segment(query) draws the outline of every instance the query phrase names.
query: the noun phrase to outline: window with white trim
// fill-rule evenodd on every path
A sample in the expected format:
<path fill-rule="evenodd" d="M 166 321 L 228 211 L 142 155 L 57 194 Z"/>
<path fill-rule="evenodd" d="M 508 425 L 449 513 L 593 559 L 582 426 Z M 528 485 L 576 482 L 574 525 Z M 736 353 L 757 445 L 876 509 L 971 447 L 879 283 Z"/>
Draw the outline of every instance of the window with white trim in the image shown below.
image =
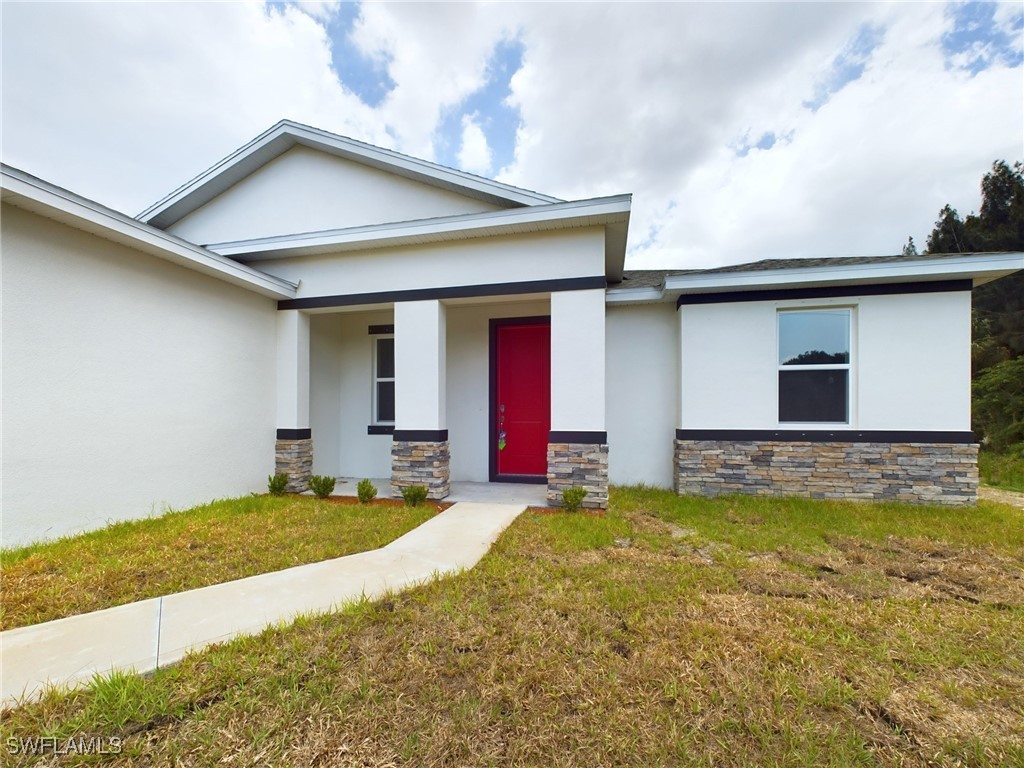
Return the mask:
<path fill-rule="evenodd" d="M 779 310 L 778 315 L 778 394 L 780 423 L 823 423 L 848 424 L 850 420 L 851 340 L 852 310 L 848 308 L 822 308 L 807 310 Z"/>
<path fill-rule="evenodd" d="M 379 425 L 387 425 L 394 424 L 395 418 L 395 371 L 394 336 L 375 336 L 373 341 L 374 345 L 373 363 L 374 377 L 372 423 Z"/>

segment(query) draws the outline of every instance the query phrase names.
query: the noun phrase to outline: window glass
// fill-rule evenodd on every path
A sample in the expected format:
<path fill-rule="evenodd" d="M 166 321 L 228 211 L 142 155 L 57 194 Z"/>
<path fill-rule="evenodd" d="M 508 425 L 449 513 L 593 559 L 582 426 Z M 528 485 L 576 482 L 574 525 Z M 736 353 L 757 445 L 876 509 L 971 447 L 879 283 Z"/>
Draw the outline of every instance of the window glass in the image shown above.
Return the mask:
<path fill-rule="evenodd" d="M 381 338 L 377 340 L 377 378 L 394 378 L 394 338 Z"/>
<path fill-rule="evenodd" d="M 801 365 L 846 364 L 850 362 L 850 311 L 846 309 L 779 312 L 779 364 L 784 366 Z"/>
<path fill-rule="evenodd" d="M 796 369 L 779 371 L 779 422 L 823 422 L 844 423 L 848 421 L 848 395 L 849 371 L 845 369 L 817 369 L 805 370 Z"/>
<path fill-rule="evenodd" d="M 377 416 L 376 420 L 379 422 L 393 422 L 395 419 L 395 384 L 393 380 L 391 381 L 377 381 Z"/>
<path fill-rule="evenodd" d="M 389 424 L 395 422 L 395 386 L 394 375 L 395 371 L 394 342 L 394 337 L 379 337 L 374 340 L 374 379 L 373 402 L 373 422 L 377 424 Z"/>

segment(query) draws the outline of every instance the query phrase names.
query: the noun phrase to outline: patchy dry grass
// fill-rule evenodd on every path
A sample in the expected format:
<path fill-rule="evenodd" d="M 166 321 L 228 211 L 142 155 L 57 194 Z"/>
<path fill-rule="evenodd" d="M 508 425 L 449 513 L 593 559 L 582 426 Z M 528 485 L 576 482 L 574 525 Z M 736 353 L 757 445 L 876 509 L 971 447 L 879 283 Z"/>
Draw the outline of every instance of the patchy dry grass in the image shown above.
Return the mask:
<path fill-rule="evenodd" d="M 118 765 L 245 764 L 371 766 L 477 766 L 1020 765 L 1024 763 L 1024 522 L 1021 511 L 994 504 L 963 510 L 749 499 L 691 500 L 641 488 L 614 491 L 608 516 L 525 513 L 471 572 L 402 594 L 209 649 L 146 678 L 124 675 L 4 713 L 3 738 L 34 735 L 123 737 L 125 753 L 92 760 Z"/>
<path fill-rule="evenodd" d="M 304 496 L 254 496 L 220 501 L 150 519 L 120 523 L 90 533 L 0 553 L 3 567 L 0 573 L 0 630 L 18 627 L 244 577 L 378 548 L 424 522 L 438 511 L 434 504 L 413 508 L 384 500 L 368 507 L 335 499 L 320 500 Z"/>

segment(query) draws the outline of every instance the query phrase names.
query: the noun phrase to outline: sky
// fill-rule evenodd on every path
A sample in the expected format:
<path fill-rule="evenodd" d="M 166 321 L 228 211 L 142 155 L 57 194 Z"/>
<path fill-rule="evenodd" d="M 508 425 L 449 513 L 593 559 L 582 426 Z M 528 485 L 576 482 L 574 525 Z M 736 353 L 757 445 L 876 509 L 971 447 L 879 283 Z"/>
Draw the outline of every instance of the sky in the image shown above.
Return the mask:
<path fill-rule="evenodd" d="M 995 160 L 1024 160 L 1024 3 L 509 3 L 168 2 L 162 3 L 0 3 L 2 34 L 2 108 L 0 150 L 3 162 L 133 216 L 284 118 L 565 199 L 634 194 L 626 268 L 701 268 L 771 258 L 895 254 L 912 235 L 920 250 L 946 202 L 965 215 L 980 207 L 979 181 Z"/>

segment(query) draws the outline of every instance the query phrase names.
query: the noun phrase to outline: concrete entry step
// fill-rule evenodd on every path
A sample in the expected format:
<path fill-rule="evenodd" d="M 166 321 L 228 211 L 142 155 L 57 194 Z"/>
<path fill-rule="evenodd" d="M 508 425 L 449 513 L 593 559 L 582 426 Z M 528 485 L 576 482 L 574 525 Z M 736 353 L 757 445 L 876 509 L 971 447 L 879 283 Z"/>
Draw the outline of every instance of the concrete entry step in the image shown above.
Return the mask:
<path fill-rule="evenodd" d="M 459 502 L 380 549 L 237 580 L 26 627 L 0 632 L 0 695 L 5 706 L 36 696 L 49 684 L 77 686 L 116 670 L 133 670 L 144 673 L 180 660 L 186 653 L 245 634 L 255 634 L 269 626 L 305 614 L 326 613 L 363 598 L 373 599 L 473 567 L 527 505 Z"/>

